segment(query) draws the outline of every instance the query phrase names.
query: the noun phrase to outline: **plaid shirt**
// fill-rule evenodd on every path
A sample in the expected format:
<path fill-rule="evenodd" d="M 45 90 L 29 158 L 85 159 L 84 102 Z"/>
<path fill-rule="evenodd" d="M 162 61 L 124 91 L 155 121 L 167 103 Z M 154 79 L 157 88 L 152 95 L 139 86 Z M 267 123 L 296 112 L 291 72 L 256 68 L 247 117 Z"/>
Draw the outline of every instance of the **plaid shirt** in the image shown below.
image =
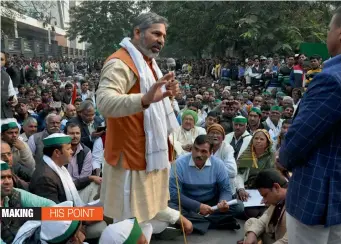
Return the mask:
<path fill-rule="evenodd" d="M 285 141 L 281 147 L 280 152 L 280 164 L 293 172 L 292 178 L 290 180 L 287 194 L 286 207 L 288 213 L 304 224 L 309 225 L 325 225 L 326 227 L 341 224 L 341 55 L 338 55 L 325 63 L 324 70 L 313 79 L 298 108 L 299 110 L 286 136 Z"/>

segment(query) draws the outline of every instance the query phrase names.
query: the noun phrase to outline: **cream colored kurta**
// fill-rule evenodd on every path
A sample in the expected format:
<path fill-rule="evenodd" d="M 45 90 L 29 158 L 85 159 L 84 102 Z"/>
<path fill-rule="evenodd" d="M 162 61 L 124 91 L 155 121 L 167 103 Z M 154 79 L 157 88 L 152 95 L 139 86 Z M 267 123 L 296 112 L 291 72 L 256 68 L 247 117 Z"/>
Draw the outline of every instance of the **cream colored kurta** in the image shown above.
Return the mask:
<path fill-rule="evenodd" d="M 160 211 L 167 209 L 169 197 L 169 169 L 158 171 L 154 171 L 148 174 L 144 171 L 125 170 L 122 166 L 122 160 L 120 159 L 116 167 L 112 166 L 105 162 L 103 170 L 103 175 L 101 191 L 101 201 L 104 205 L 104 215 L 119 221 L 132 217 L 136 217 L 140 223 L 146 221 L 153 219 Z M 114 117 L 121 117 L 128 116 L 143 111 L 141 100 L 143 94 L 127 94 L 136 82 L 136 78 L 132 70 L 120 60 L 116 59 L 112 59 L 103 66 L 98 90 L 97 91 L 97 106 L 99 111 L 105 118 Z"/>
<path fill-rule="evenodd" d="M 223 141 L 221 145 L 218 150 L 214 153 L 214 156 L 222 160 L 226 166 L 229 177 L 230 187 L 232 193 L 235 193 L 235 178 L 237 174 L 237 166 L 236 161 L 234 157 L 234 150 L 232 146 L 224 141 Z"/>
<path fill-rule="evenodd" d="M 183 149 L 182 146 L 190 144 L 193 144 L 197 136 L 201 135 L 206 134 L 206 130 L 203 128 L 197 126 L 193 126 L 195 127 L 188 131 L 180 127 L 170 134 L 169 139 L 175 150 L 178 157 L 187 153 L 189 153 Z"/>

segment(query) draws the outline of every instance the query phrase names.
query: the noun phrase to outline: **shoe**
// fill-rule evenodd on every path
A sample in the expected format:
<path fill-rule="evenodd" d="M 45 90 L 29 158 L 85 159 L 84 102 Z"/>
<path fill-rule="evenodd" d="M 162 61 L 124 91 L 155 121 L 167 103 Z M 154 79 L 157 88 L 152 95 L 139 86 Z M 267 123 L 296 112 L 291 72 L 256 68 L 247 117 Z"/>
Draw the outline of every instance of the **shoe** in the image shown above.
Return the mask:
<path fill-rule="evenodd" d="M 171 227 L 167 227 L 164 231 L 158 234 L 153 234 L 153 239 L 158 240 L 173 240 L 179 236 L 183 235 L 181 231 L 182 230 Z"/>

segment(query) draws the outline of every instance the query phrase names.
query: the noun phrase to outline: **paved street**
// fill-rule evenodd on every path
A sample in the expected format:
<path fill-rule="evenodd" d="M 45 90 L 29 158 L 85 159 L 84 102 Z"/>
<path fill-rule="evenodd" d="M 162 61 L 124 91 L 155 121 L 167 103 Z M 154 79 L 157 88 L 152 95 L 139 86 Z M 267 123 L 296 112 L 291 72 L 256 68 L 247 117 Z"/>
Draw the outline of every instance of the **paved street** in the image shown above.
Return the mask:
<path fill-rule="evenodd" d="M 237 241 L 243 238 L 243 224 L 244 222 L 239 221 L 240 225 L 241 225 L 241 229 L 237 231 L 231 231 L 225 230 L 227 231 L 219 230 L 209 230 L 209 231 L 206 235 L 202 235 L 194 234 L 187 237 L 187 243 L 190 244 L 236 244 Z M 183 236 L 179 237 L 175 240 L 171 241 L 152 241 L 151 244 L 182 244 L 184 243 Z"/>

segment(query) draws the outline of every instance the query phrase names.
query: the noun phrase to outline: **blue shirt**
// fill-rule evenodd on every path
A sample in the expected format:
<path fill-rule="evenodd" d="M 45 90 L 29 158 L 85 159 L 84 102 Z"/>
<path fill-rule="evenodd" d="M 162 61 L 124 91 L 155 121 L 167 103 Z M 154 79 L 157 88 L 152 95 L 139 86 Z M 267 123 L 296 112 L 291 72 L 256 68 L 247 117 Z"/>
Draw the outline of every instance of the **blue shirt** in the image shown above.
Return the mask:
<path fill-rule="evenodd" d="M 171 170 L 170 181 L 170 197 L 172 202 L 178 203 L 178 194 L 175 175 L 175 167 L 177 173 L 182 207 L 199 213 L 200 205 L 201 203 L 209 201 L 215 198 L 219 199 L 219 201 L 224 200 L 228 201 L 232 199 L 232 193 L 230 189 L 228 173 L 223 161 L 217 157 L 211 156 L 202 169 L 196 167 L 192 158 L 192 154 L 190 152 L 176 160 L 176 167 L 173 166 Z"/>
<path fill-rule="evenodd" d="M 293 174 L 290 180 L 287 193 L 286 208 L 287 212 L 303 224 L 310 225 L 320 225 L 331 226 L 341 224 L 341 109 L 341 54 L 327 61 L 326 61 L 322 72 L 316 75 L 309 86 L 299 105 L 297 114 L 293 120 L 293 124 L 290 126 L 280 150 L 280 162 L 286 169 L 291 170 Z"/>

